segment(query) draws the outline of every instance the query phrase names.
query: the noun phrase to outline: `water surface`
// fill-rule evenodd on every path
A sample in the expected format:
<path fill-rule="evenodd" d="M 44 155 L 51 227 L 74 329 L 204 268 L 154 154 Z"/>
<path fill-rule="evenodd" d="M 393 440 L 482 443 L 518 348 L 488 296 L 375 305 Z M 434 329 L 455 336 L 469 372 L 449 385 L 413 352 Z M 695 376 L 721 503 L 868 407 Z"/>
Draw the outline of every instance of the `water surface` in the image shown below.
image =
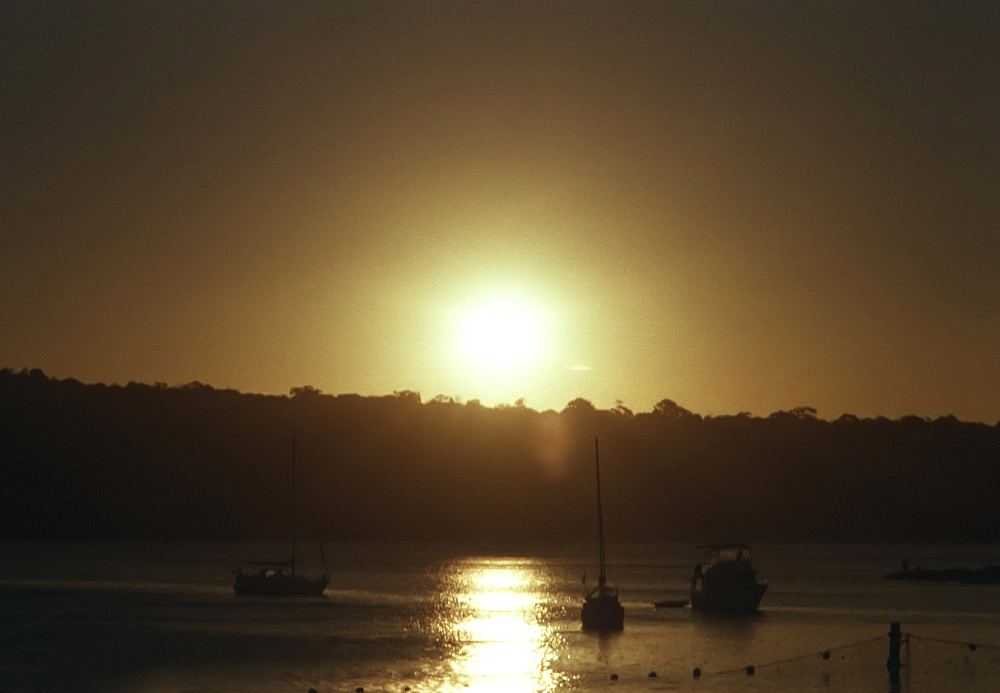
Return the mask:
<path fill-rule="evenodd" d="M 608 547 L 609 579 L 619 587 L 626 610 L 625 631 L 604 636 L 580 630 L 579 609 L 586 588 L 596 577 L 596 553 L 590 545 L 459 546 L 435 544 L 328 544 L 332 582 L 323 598 L 264 598 L 233 595 L 231 569 L 252 560 L 281 554 L 281 547 L 253 544 L 17 543 L 0 546 L 0 688 L 11 691 L 324 691 L 495 691 L 522 692 L 632 690 L 711 691 L 891 691 L 885 667 L 889 623 L 897 620 L 911 637 L 906 641 L 901 691 L 996 690 L 1000 663 L 1000 586 L 884 581 L 905 556 L 913 567 L 975 567 L 1000 562 L 999 546 L 762 545 L 754 548 L 757 568 L 770 585 L 759 615 L 739 618 L 710 617 L 687 609 L 656 609 L 654 600 L 683 598 L 699 551 L 691 545 L 649 544 Z M 304 570 L 320 569 L 315 556 Z"/>

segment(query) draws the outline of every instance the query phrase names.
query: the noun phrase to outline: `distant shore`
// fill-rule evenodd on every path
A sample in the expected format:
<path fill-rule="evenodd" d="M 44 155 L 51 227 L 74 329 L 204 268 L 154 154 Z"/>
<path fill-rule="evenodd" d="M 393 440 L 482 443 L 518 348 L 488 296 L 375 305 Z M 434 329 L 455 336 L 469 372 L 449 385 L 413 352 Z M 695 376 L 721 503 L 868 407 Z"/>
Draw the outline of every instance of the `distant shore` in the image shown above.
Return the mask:
<path fill-rule="evenodd" d="M 1000 584 L 1000 565 L 991 565 L 978 569 L 959 568 L 955 569 L 924 569 L 906 570 L 885 574 L 885 579 L 902 580 L 946 582 L 955 582 L 975 584 Z"/>

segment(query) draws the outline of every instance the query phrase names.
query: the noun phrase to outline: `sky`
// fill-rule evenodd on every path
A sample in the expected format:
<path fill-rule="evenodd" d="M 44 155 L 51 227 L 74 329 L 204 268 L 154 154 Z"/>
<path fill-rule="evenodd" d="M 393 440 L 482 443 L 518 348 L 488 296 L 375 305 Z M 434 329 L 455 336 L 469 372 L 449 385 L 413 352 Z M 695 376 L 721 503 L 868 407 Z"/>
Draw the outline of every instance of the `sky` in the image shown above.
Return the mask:
<path fill-rule="evenodd" d="M 808 405 L 822 418 L 918 415 L 997 423 L 1000 414 L 1000 5 L 993 2 L 567 2 L 165 0 L 136 3 L 14 0 L 0 4 L 0 368 L 42 368 L 49 376 L 107 383 L 190 383 L 279 395 L 306 384 L 331 394 L 383 395 L 401 391 L 558 411 L 576 397 L 641 413 L 665 398 L 701 415 L 769 414 Z"/>

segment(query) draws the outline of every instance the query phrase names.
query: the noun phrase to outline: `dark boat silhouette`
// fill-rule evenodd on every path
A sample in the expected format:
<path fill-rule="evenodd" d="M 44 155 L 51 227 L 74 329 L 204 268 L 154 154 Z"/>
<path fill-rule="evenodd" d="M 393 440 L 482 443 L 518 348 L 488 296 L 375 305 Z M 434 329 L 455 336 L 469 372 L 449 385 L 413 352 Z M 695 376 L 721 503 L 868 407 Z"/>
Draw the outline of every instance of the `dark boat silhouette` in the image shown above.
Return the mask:
<path fill-rule="evenodd" d="M 235 570 L 234 592 L 239 595 L 276 596 L 321 596 L 329 582 L 329 577 L 325 574 L 320 577 L 311 578 L 297 573 L 293 564 L 290 573 L 285 573 L 281 566 L 288 562 L 276 562 L 270 563 L 262 562 L 253 564 L 263 566 L 257 573 L 245 572 L 241 569 Z"/>
<path fill-rule="evenodd" d="M 972 584 L 1000 584 L 1000 566 L 990 565 L 977 569 L 960 568 L 950 569 L 927 569 L 919 568 L 912 570 L 907 569 L 897 572 L 889 573 L 884 576 L 886 579 L 918 581 L 953 582 Z"/>
<path fill-rule="evenodd" d="M 701 546 L 705 551 L 703 561 L 695 566 L 690 588 L 690 602 L 693 609 L 722 613 L 755 613 L 767 588 L 767 582 L 758 581 L 751 559 L 749 546 L 739 543 L 721 543 Z"/>
<path fill-rule="evenodd" d="M 598 442 L 595 437 L 595 460 L 597 484 L 598 533 L 600 570 L 597 587 L 586 596 L 581 612 L 582 626 L 584 630 L 601 631 L 619 631 L 623 629 L 624 619 L 624 609 L 620 603 L 617 589 L 607 584 L 606 563 L 601 496 Z"/>
<path fill-rule="evenodd" d="M 297 572 L 296 559 L 296 472 L 295 467 L 296 459 L 295 440 L 293 436 L 291 459 L 291 517 L 291 557 L 284 560 L 255 562 L 251 564 L 258 569 L 246 573 L 242 568 L 234 571 L 235 578 L 233 586 L 234 592 L 238 595 L 281 596 L 317 596 L 322 594 L 330 580 L 322 544 L 317 538 L 324 567 L 323 575 L 314 577 L 308 577 Z M 290 572 L 285 572 L 286 567 Z"/>

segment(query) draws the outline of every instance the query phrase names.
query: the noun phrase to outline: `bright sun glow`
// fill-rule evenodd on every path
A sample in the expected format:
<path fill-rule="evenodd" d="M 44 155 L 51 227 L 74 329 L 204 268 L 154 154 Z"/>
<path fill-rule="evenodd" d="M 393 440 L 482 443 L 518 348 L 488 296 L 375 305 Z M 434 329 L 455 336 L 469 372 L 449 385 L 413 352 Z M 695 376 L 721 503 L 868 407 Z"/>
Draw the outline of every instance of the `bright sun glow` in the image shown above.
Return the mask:
<path fill-rule="evenodd" d="M 524 305 L 513 301 L 496 300 L 470 308 L 464 317 L 461 327 L 462 347 L 466 357 L 484 366 L 511 367 L 525 364 L 538 358 L 542 349 L 541 322 L 537 314 Z"/>
<path fill-rule="evenodd" d="M 554 406 L 541 400 L 551 383 L 554 371 L 565 370 L 563 311 L 559 304 L 544 288 L 525 283 L 498 281 L 489 287 L 477 282 L 452 288 L 448 296 L 434 304 L 434 322 L 428 326 L 434 339 L 428 341 L 430 362 L 434 364 L 430 379 L 435 392 L 491 406 L 525 400 L 533 407 Z"/>

